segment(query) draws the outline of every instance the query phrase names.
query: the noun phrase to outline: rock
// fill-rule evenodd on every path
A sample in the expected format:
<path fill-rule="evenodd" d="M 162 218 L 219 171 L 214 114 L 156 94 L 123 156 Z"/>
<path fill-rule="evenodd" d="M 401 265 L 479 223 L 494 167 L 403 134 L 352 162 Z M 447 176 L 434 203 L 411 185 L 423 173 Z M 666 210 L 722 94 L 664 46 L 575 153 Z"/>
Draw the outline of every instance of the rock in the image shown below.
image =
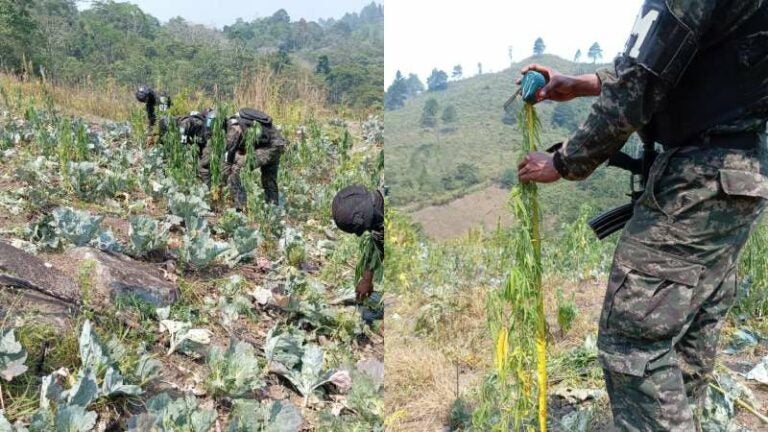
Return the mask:
<path fill-rule="evenodd" d="M 177 285 L 165 279 L 159 266 L 136 261 L 123 255 L 105 253 L 92 248 L 81 247 L 67 251 L 67 256 L 81 263 L 89 260 L 95 264 L 92 275 L 94 293 L 97 301 L 108 301 L 120 295 L 134 295 L 158 307 L 166 306 L 173 303 L 179 299 L 181 293 Z"/>
<path fill-rule="evenodd" d="M 748 348 L 756 346 L 763 338 L 759 333 L 746 328 L 742 328 L 734 332 L 728 345 L 724 351 L 727 354 L 734 354 Z"/>
<path fill-rule="evenodd" d="M 748 379 L 757 381 L 763 384 L 768 384 L 768 356 L 766 356 L 752 369 L 744 376 Z"/>
<path fill-rule="evenodd" d="M 0 241 L 0 285 L 17 288 L 3 289 L 0 298 L 0 306 L 4 308 L 3 313 L 10 311 L 43 316 L 60 325 L 64 323 L 72 312 L 81 302 L 80 289 L 75 281 L 43 260 L 6 243 Z"/>

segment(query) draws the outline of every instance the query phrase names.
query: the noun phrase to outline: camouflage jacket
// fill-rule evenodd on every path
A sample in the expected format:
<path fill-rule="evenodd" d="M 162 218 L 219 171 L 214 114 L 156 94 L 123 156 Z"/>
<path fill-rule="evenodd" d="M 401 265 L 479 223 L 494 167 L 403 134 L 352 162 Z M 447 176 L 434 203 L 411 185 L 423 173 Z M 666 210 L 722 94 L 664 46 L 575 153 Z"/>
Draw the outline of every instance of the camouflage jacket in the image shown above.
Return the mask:
<path fill-rule="evenodd" d="M 276 127 L 266 127 L 257 125 L 257 127 L 262 127 L 261 134 L 253 138 L 252 145 L 258 150 L 256 153 L 256 162 L 257 166 L 265 165 L 274 160 L 285 148 L 287 141 Z M 240 124 L 236 116 L 228 118 L 226 125 L 226 140 L 227 160 L 231 163 L 236 153 L 245 153 L 247 149 L 245 144 L 249 131 L 253 126 L 249 128 Z"/>
<path fill-rule="evenodd" d="M 613 67 L 599 70 L 597 74 L 601 82 L 601 92 L 587 119 L 555 155 L 555 166 L 563 177 L 570 180 L 580 180 L 586 178 L 602 163 L 621 149 L 631 134 L 648 124 L 656 113 L 665 106 L 666 96 L 675 88 L 648 70 L 625 52 L 615 59 Z M 700 42 L 710 32 L 727 33 L 734 30 L 758 8 L 763 4 L 764 0 L 668 0 L 667 4 L 671 12 L 692 31 L 695 39 Z M 707 132 L 721 132 L 760 131 L 765 130 L 767 112 L 749 112 L 737 119 L 709 128 Z"/>

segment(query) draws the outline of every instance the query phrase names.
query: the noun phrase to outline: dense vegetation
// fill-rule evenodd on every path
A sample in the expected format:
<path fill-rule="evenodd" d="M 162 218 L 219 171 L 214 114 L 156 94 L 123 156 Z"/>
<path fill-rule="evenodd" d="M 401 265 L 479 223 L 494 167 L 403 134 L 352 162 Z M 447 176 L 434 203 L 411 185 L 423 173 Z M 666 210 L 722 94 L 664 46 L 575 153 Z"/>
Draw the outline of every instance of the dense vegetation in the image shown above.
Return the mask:
<path fill-rule="evenodd" d="M 302 19 L 294 22 L 282 8 L 270 16 L 249 21 L 240 20 L 222 29 L 214 29 L 188 22 L 178 16 L 163 24 L 133 4 L 108 1 L 95 1 L 90 8 L 78 12 L 75 0 L 0 0 L 0 67 L 22 74 L 42 76 L 59 83 L 76 84 L 109 82 L 133 86 L 140 83 L 150 83 L 173 94 L 186 90 L 202 90 L 210 94 L 231 96 L 243 77 L 243 72 L 265 70 L 297 80 L 308 80 L 327 89 L 328 102 L 358 108 L 376 108 L 381 106 L 383 82 L 383 6 L 372 3 L 357 13 L 350 13 L 341 18 L 312 22 Z"/>
<path fill-rule="evenodd" d="M 507 265 L 516 250 L 516 226 L 485 233 L 476 230 L 460 238 L 444 241 L 430 240 L 402 213 L 392 209 L 388 217 L 386 278 L 392 306 L 387 311 L 387 331 L 385 350 L 387 377 L 385 405 L 393 431 L 448 429 L 452 431 L 497 430 L 504 415 L 499 409 L 513 409 L 508 402 L 515 400 L 505 387 L 494 362 L 499 348 L 496 329 L 483 318 L 498 289 L 503 289 L 514 268 Z M 611 416 L 595 343 L 607 275 L 617 234 L 600 243 L 585 224 L 596 209 L 584 206 L 575 220 L 565 224 L 542 243 L 543 283 L 548 340 L 548 401 L 550 430 L 560 432 L 608 432 Z M 768 328 L 768 294 L 767 263 L 768 225 L 757 227 L 743 254 L 740 267 L 738 300 L 727 321 L 721 339 L 721 347 L 728 346 L 742 334 L 764 335 Z M 720 358 L 723 364 L 754 365 L 765 353 L 765 346 L 756 341 L 742 352 Z M 536 379 L 536 368 L 505 377 L 509 381 L 532 386 Z M 746 401 L 765 400 L 764 385 L 751 381 L 748 386 L 756 396 L 743 396 Z M 518 430 L 537 430 L 536 411 L 531 409 Z M 735 373 L 719 363 L 717 369 L 722 382 L 734 382 Z M 713 399 L 712 410 L 720 409 L 723 401 L 734 405 L 732 392 L 728 398 Z M 735 421 L 741 423 L 752 421 L 750 413 L 742 413 Z M 523 315 L 522 308 L 517 305 L 506 311 Z M 729 421 L 738 411 L 732 407 L 727 416 Z"/>
<path fill-rule="evenodd" d="M 161 145 L 147 146 L 142 111 L 136 105 L 130 122 L 90 122 L 54 105 L 48 87 L 0 75 L 0 174 L 2 178 L 0 238 L 52 263 L 78 285 L 78 307 L 59 324 L 51 323 L 49 316 L 25 303 L 23 292 L 4 287 L 0 292 L 3 316 L 0 370 L 2 376 L 0 430 L 33 432 L 111 430 L 174 432 L 298 430 L 358 431 L 382 430 L 380 365 L 382 340 L 377 324 L 367 325 L 352 302 L 360 240 L 337 232 L 329 215 L 330 200 L 341 187 L 355 183 L 375 187 L 382 174 L 382 129 L 376 116 L 361 124 L 320 116 L 298 100 L 271 111 L 290 143 L 280 162 L 281 206 L 265 206 L 256 168 L 246 167 L 242 174 L 249 204 L 242 214 L 232 209 L 227 191 L 209 190 L 196 175 L 197 147 L 181 144 L 178 134 L 167 134 Z M 132 293 L 111 293 L 107 302 L 96 290 L 98 276 L 94 259 L 75 260 L 68 254 L 77 246 L 166 269 L 165 278 L 179 288 L 179 299 L 164 308 Z M 223 148 L 223 131 L 215 127 L 212 148 Z M 256 100 L 257 94 L 237 94 L 238 99 Z M 233 111 L 233 103 L 221 106 L 222 114 Z"/>

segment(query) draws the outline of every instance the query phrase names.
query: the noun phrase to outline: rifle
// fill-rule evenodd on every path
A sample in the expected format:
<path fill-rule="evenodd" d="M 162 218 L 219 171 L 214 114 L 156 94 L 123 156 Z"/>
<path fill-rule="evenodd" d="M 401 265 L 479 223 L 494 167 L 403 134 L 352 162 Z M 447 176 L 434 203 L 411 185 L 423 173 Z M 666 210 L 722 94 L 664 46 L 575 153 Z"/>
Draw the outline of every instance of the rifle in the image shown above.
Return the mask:
<path fill-rule="evenodd" d="M 608 166 L 614 166 L 629 171 L 631 175 L 631 202 L 599 215 L 589 220 L 588 224 L 600 241 L 617 231 L 622 229 L 631 218 L 633 214 L 635 202 L 639 199 L 646 185 L 650 168 L 657 155 L 654 141 L 643 137 L 643 152 L 639 158 L 633 158 L 622 152 L 617 153 L 608 160 Z"/>

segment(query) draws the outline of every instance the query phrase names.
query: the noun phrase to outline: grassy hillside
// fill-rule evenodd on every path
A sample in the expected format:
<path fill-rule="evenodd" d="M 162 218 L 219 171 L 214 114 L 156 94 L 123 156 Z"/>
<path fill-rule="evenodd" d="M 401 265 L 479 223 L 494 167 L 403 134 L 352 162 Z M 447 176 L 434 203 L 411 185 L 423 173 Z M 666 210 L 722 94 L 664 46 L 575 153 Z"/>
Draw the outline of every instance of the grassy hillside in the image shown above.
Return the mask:
<path fill-rule="evenodd" d="M 391 189 L 392 203 L 399 207 L 415 208 L 430 204 L 444 202 L 469 190 L 479 188 L 478 184 L 500 181 L 506 170 L 515 169 L 518 160 L 521 135 L 517 129 L 517 115 L 522 103 L 517 100 L 505 125 L 503 104 L 515 90 L 520 67 L 533 61 L 552 67 L 564 73 L 589 73 L 601 65 L 578 64 L 553 56 L 545 55 L 534 59 L 527 59 L 502 72 L 477 76 L 449 83 L 447 90 L 423 93 L 406 101 L 403 108 L 385 114 L 387 179 Z M 553 186 L 545 186 L 542 193 L 546 214 L 554 224 L 577 216 L 580 204 L 588 203 L 602 210 L 626 202 L 627 176 L 618 170 L 601 168 L 587 182 L 561 182 Z M 554 125 L 552 120 L 557 104 L 550 102 L 541 103 L 537 107 L 542 123 L 542 146 L 547 147 L 551 144 L 565 140 L 573 129 L 588 116 L 593 97 L 569 102 L 560 108 L 565 126 Z M 439 105 L 438 120 L 446 106 L 453 105 L 457 114 L 457 121 L 447 125 L 440 120 L 436 128 L 423 128 L 420 121 L 425 102 L 433 97 Z M 461 163 L 476 167 L 476 180 L 466 175 L 467 167 L 462 171 L 457 170 Z M 553 219 L 555 209 L 558 217 Z"/>

